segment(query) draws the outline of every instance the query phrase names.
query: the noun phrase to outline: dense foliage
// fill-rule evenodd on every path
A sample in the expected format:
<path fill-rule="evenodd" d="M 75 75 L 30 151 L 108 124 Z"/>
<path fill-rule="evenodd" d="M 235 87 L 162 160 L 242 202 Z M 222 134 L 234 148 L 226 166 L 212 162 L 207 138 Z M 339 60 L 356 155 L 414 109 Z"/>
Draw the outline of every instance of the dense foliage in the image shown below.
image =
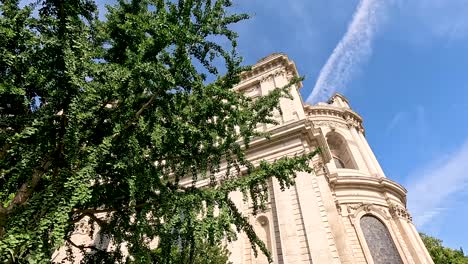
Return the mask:
<path fill-rule="evenodd" d="M 228 11 L 230 0 L 121 0 L 108 10 L 106 21 L 99 21 L 95 3 L 91 0 L 39 0 L 22 7 L 18 0 L 1 0 L 0 8 L 0 259 L 9 262 L 49 263 L 55 250 L 62 246 L 80 249 L 88 261 L 152 263 L 195 263 L 202 244 L 216 245 L 236 238 L 236 231 L 246 232 L 256 253 L 259 248 L 266 253 L 265 245 L 259 240 L 245 216 L 240 213 L 228 195 L 234 191 L 241 191 L 252 198 L 257 211 L 267 199 L 264 186 L 271 177 L 276 177 L 283 189 L 294 183 L 294 172 L 300 170 L 309 171 L 308 161 L 315 153 L 291 158 L 283 158 L 273 163 L 252 164 L 245 157 L 251 138 L 267 136 L 255 130 L 259 123 L 273 123 L 272 113 L 281 97 L 287 96 L 288 87 L 280 87 L 265 96 L 253 100 L 230 89 L 240 81 L 240 73 L 249 68 L 241 67 L 241 59 L 236 52 L 236 34 L 228 27 L 248 17 L 242 14 L 232 14 Z M 76 223 L 86 219 L 91 227 L 99 227 L 99 235 L 109 240 L 112 246 L 106 251 L 97 246 L 76 244 L 69 238 L 77 227 Z M 147 242 L 159 238 L 158 249 L 152 249 Z M 205 179 L 208 184 L 205 188 L 196 188 L 195 183 Z M 208 76 L 215 80 L 208 84 Z M 178 184 L 185 179 L 189 184 Z M 215 175 L 225 171 L 221 178 Z"/>
<path fill-rule="evenodd" d="M 468 256 L 465 256 L 462 249 L 457 250 L 442 246 L 442 240 L 429 236 L 425 234 L 421 233 L 420 235 L 433 260 L 435 264 L 468 264 Z"/>
<path fill-rule="evenodd" d="M 230 253 L 225 245 L 213 245 L 204 241 L 199 242 L 201 243 L 195 243 L 196 247 L 194 251 L 193 262 L 195 264 L 232 264 L 232 262 L 229 262 L 229 257 Z M 184 255 L 188 254 L 188 252 L 184 253 L 179 250 L 178 248 L 174 247 L 172 252 L 173 256 L 171 256 L 173 263 L 184 263 Z M 160 249 L 156 249 L 153 253 L 152 259 L 157 263 L 162 261 L 165 257 Z M 189 248 L 184 250 L 190 250 Z"/>

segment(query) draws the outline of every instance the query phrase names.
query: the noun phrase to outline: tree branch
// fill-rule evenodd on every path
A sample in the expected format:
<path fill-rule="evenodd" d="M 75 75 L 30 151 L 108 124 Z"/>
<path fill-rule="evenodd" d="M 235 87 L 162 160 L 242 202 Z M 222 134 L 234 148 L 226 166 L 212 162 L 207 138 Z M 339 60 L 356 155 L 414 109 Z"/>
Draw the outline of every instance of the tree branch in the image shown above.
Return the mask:
<path fill-rule="evenodd" d="M 80 214 L 76 219 L 69 221 L 70 224 L 74 224 L 79 222 L 81 220 L 87 215 L 83 213 L 84 214 Z"/>
<path fill-rule="evenodd" d="M 18 191 L 15 196 L 13 200 L 6 209 L 6 214 L 12 211 L 15 206 L 20 205 L 26 202 L 29 198 L 33 192 L 33 191 L 38 184 L 42 176 L 49 168 L 52 164 L 52 160 L 50 156 L 40 165 L 42 166 L 36 167 L 33 171 L 32 176 L 30 181 L 23 183 Z"/>
<path fill-rule="evenodd" d="M 133 121 L 137 119 L 143 112 L 143 111 L 151 105 L 154 101 L 156 97 L 156 94 L 152 95 L 150 99 L 144 104 L 143 105 L 137 112 L 134 118 L 133 117 Z"/>
<path fill-rule="evenodd" d="M 88 216 L 93 220 L 101 227 L 103 227 L 103 225 L 107 224 L 106 222 L 100 219 L 93 214 L 91 213 L 87 213 L 84 215 Z"/>
<path fill-rule="evenodd" d="M 143 104 L 141 108 L 137 111 L 134 117 L 127 123 L 123 129 L 124 130 L 128 129 L 129 127 L 133 125 L 133 124 L 143 112 L 146 108 L 147 108 L 153 103 L 156 98 L 156 94 L 153 94 L 147 102 Z M 116 138 L 121 133 L 117 133 L 113 135 L 112 138 Z"/>
<path fill-rule="evenodd" d="M 113 208 L 108 208 L 104 209 L 74 209 L 74 211 L 72 212 L 76 213 L 89 214 L 104 213 L 117 211 L 119 209 Z"/>
<path fill-rule="evenodd" d="M 67 238 L 66 241 L 73 246 L 81 250 L 90 249 L 97 251 L 104 251 L 94 246 L 77 245 L 77 244 L 73 242 L 70 238 Z"/>
<path fill-rule="evenodd" d="M 148 202 L 144 202 L 146 203 L 141 203 L 131 207 L 113 208 L 95 209 L 74 209 L 73 212 L 75 213 L 79 213 L 87 215 L 90 214 L 107 213 L 119 211 L 128 209 L 132 208 L 136 208 L 137 209 L 149 204 L 152 204 Z"/>

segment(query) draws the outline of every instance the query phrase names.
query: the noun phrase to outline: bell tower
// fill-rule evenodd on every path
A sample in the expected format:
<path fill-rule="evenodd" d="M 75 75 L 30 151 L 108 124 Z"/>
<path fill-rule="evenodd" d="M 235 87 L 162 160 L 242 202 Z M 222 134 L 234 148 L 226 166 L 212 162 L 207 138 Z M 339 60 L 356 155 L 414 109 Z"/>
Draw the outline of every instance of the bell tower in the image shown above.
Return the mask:
<path fill-rule="evenodd" d="M 321 189 L 322 195 L 330 197 L 334 202 L 334 209 L 328 202 L 328 218 L 340 257 L 341 263 L 433 263 L 413 223 L 410 215 L 406 208 L 406 188 L 387 178 L 366 139 L 362 117 L 351 109 L 348 99 L 340 94 L 335 94 L 325 103 L 304 106 L 308 119 L 312 121 L 314 128 L 320 130 L 326 142 L 326 146 L 321 146 L 330 159 L 325 161 L 324 170 L 317 173 L 317 177 L 326 179 L 328 186 Z"/>
<path fill-rule="evenodd" d="M 348 101 L 342 94 L 336 94 L 329 99 L 328 103 L 319 103 L 315 106 L 306 106 L 309 111 L 309 118 L 313 121 L 314 125 L 321 128 L 326 138 L 333 161 L 329 166 L 331 171 L 338 169 L 350 169 L 363 175 L 380 178 L 385 178 L 385 175 L 381 167 L 369 145 L 365 137 L 364 128 L 362 124 L 362 119 L 357 113 L 352 110 Z"/>

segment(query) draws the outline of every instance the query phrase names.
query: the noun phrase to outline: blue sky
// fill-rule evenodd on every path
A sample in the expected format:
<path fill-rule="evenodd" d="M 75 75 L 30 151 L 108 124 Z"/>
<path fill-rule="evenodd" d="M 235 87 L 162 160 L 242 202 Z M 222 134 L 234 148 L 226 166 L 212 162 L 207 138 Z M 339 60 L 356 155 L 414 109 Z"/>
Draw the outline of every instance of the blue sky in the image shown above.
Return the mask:
<path fill-rule="evenodd" d="M 445 245 L 456 248 L 461 246 L 468 251 L 468 229 L 466 225 L 468 218 L 468 122 L 468 18 L 468 0 L 352 0 L 267 0 L 240 0 L 235 2 L 235 9 L 253 15 L 250 20 L 235 26 L 240 35 L 239 48 L 247 64 L 253 64 L 259 59 L 273 52 L 284 52 L 295 62 L 300 73 L 306 77 L 301 92 L 304 100 L 310 99 L 313 89 L 317 90 L 315 100 L 325 98 L 336 90 L 349 98 L 353 108 L 364 118 L 367 138 L 388 177 L 404 185 L 408 190 L 408 205 L 419 230 L 442 239 Z M 100 9 L 106 1 L 99 2 Z"/>

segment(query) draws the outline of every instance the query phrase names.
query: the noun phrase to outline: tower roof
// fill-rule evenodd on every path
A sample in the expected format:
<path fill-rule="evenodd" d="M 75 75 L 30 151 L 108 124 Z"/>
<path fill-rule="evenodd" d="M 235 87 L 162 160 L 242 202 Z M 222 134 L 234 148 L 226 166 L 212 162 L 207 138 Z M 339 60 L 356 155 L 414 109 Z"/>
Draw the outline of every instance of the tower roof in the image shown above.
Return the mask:
<path fill-rule="evenodd" d="M 328 103 L 332 103 L 336 98 L 339 98 L 348 104 L 349 104 L 349 100 L 343 95 L 340 93 L 337 92 L 329 98 Z"/>

